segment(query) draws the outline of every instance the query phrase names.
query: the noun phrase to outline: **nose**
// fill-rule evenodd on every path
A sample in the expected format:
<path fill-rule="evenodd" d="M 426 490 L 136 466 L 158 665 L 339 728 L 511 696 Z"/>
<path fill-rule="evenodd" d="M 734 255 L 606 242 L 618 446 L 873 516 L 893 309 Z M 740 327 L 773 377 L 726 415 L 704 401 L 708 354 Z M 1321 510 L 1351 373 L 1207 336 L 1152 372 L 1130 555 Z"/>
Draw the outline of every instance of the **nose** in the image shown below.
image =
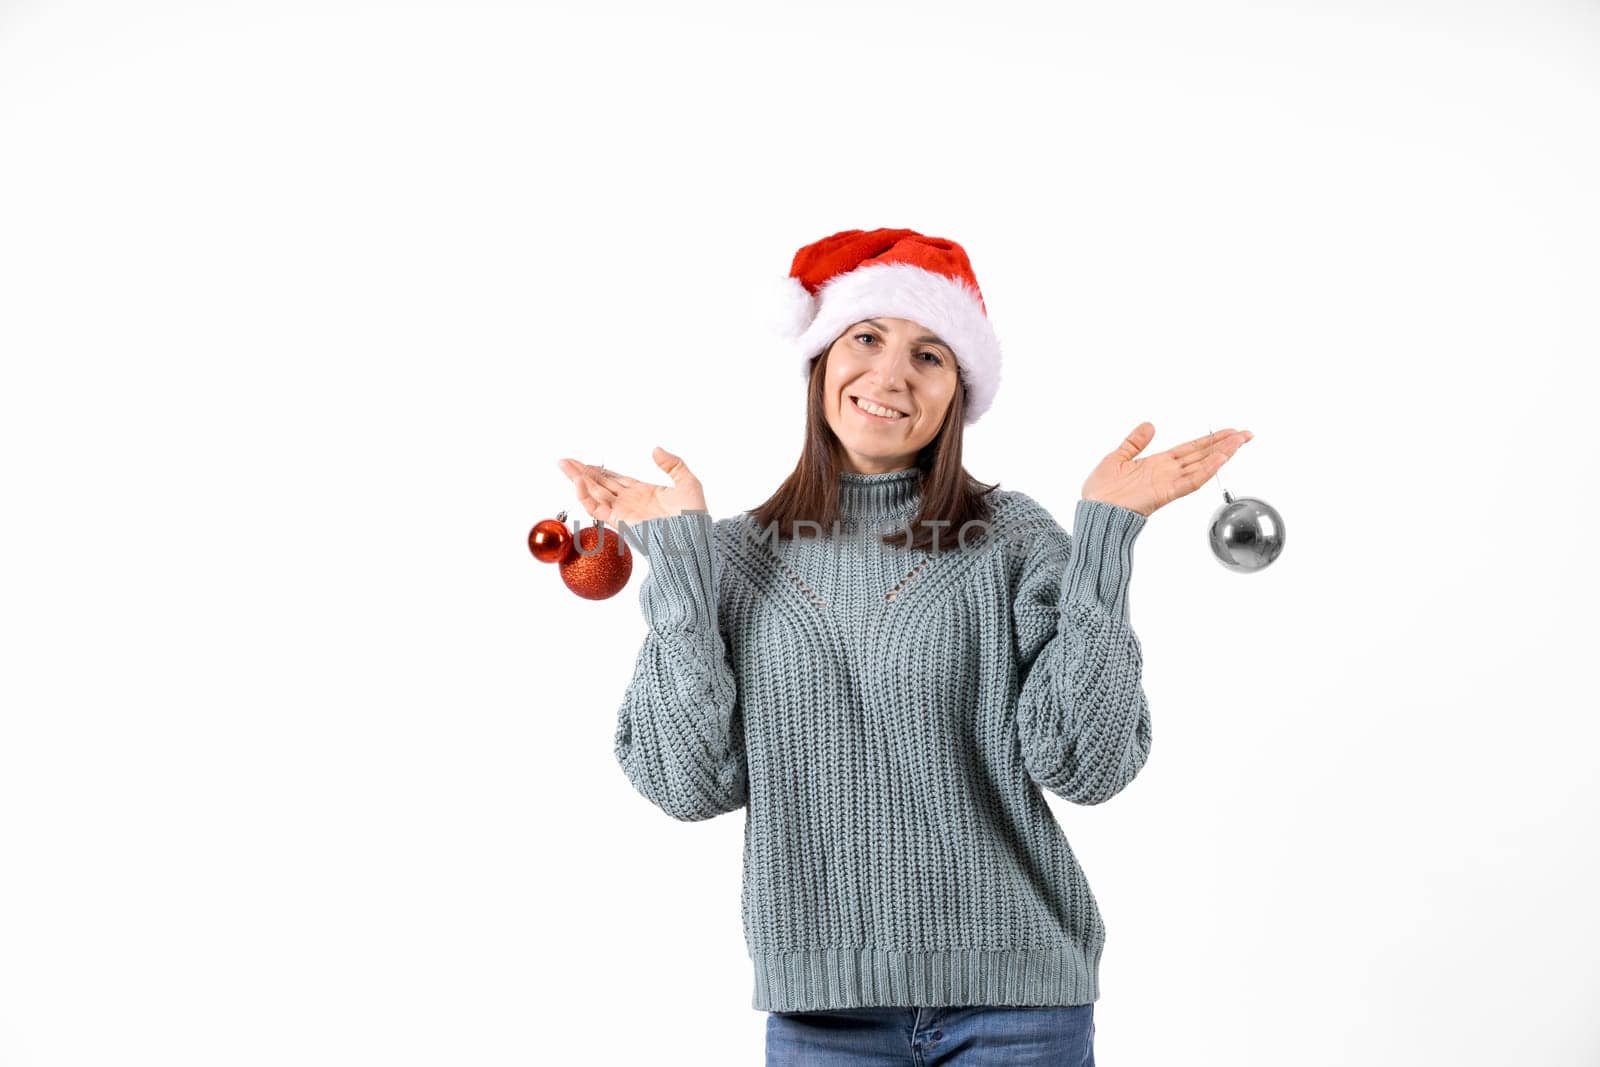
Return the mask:
<path fill-rule="evenodd" d="M 875 367 L 877 379 L 885 391 L 898 391 L 902 389 L 909 373 L 909 365 L 914 357 L 910 351 L 901 350 L 893 352 L 884 359 L 880 360 Z"/>

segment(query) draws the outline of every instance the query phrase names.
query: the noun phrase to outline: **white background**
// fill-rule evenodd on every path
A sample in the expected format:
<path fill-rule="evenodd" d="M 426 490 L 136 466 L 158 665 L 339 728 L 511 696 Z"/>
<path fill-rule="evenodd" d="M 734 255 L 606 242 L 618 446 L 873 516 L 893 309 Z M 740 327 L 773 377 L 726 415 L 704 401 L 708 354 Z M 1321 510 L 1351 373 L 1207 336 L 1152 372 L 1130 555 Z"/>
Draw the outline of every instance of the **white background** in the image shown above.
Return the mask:
<path fill-rule="evenodd" d="M 766 295 L 799 246 L 842 228 L 907 227 L 961 241 L 971 256 L 1008 359 L 996 405 L 968 435 L 967 468 L 1069 516 L 1085 475 L 1141 419 L 1157 425 L 1153 452 L 1226 425 L 1256 433 L 1213 484 L 1153 514 L 1137 546 L 1131 618 L 1143 645 L 1155 747 L 1141 778 L 1101 809 L 1051 802 L 1087 871 L 1108 925 L 1096 1053 L 1104 1065 L 1593 1065 L 1600 1057 L 1600 792 L 1593 685 L 1595 465 L 1586 379 L 1600 347 L 1600 8 L 1574 3 L 843 4 L 37 3 L 0 5 L 0 411 L 4 656 L 0 753 L 0 1065 L 760 1063 L 766 1014 L 754 1010 L 739 913 L 742 815 L 680 825 L 633 791 L 611 754 L 616 712 L 644 629 L 634 581 L 608 602 L 579 601 L 525 547 L 530 525 L 578 504 L 555 459 L 570 455 L 647 477 L 654 443 L 684 455 L 720 518 L 761 502 L 799 455 L 802 381 L 764 332 Z M 1262 496 L 1284 514 L 1288 549 L 1267 572 L 1237 576 L 1211 560 L 1204 531 L 1223 490 Z"/>

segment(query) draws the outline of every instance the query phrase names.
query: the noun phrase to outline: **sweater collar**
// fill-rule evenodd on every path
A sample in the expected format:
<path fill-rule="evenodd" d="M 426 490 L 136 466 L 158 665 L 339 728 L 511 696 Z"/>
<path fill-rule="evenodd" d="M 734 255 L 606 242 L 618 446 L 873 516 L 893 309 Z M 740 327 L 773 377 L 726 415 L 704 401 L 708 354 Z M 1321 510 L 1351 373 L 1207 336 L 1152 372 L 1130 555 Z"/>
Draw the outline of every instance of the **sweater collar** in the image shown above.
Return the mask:
<path fill-rule="evenodd" d="M 873 520 L 886 518 L 901 512 L 920 499 L 922 472 L 917 466 L 883 473 L 865 474 L 841 471 L 839 475 L 839 503 L 842 516 L 862 520 Z"/>

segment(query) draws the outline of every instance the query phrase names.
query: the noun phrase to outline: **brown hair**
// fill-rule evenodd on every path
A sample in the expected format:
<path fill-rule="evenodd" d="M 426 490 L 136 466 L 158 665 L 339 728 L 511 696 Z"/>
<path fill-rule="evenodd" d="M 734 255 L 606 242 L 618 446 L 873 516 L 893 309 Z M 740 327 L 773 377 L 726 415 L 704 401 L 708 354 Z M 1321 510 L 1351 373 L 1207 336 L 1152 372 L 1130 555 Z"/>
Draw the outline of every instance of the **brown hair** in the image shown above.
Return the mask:
<path fill-rule="evenodd" d="M 963 524 L 974 521 L 987 524 L 992 514 L 985 495 L 999 486 L 978 482 L 962 465 L 963 431 L 967 392 L 964 382 L 955 391 L 938 434 L 918 452 L 914 465 L 921 471 L 921 509 L 905 528 L 887 532 L 880 539 L 883 543 L 904 548 L 930 548 L 936 541 L 940 552 L 963 541 L 970 545 L 981 538 L 986 529 L 970 530 L 958 540 Z M 807 390 L 807 408 L 803 449 L 794 470 L 765 502 L 749 512 L 760 530 L 775 529 L 777 538 L 815 535 L 815 530 L 797 523 L 813 522 L 826 531 L 842 520 L 839 510 L 839 476 L 842 470 L 842 445 L 828 423 L 824 407 L 823 389 L 830 346 L 813 359 Z"/>

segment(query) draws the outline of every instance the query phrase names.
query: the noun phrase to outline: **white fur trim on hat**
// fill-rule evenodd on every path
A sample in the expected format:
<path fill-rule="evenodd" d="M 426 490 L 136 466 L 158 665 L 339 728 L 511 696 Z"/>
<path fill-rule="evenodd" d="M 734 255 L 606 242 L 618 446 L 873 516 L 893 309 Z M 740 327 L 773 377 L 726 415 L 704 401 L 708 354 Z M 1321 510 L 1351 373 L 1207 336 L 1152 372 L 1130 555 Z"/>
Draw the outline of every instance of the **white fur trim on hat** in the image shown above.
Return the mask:
<path fill-rule="evenodd" d="M 911 264 L 885 263 L 867 265 L 833 277 L 823 284 L 815 298 L 816 313 L 792 341 L 792 350 L 804 377 L 809 378 L 811 359 L 825 350 L 852 324 L 871 317 L 897 317 L 915 321 L 947 341 L 954 350 L 958 368 L 968 392 L 964 423 L 970 426 L 989 409 L 997 392 L 1001 366 L 1001 348 L 976 292 L 964 281 Z M 787 280 L 809 298 L 801 282 L 791 276 Z"/>
<path fill-rule="evenodd" d="M 771 328 L 787 342 L 793 342 L 812 322 L 817 309 L 817 301 L 796 277 L 788 275 L 781 278 L 776 286 L 770 308 Z"/>

